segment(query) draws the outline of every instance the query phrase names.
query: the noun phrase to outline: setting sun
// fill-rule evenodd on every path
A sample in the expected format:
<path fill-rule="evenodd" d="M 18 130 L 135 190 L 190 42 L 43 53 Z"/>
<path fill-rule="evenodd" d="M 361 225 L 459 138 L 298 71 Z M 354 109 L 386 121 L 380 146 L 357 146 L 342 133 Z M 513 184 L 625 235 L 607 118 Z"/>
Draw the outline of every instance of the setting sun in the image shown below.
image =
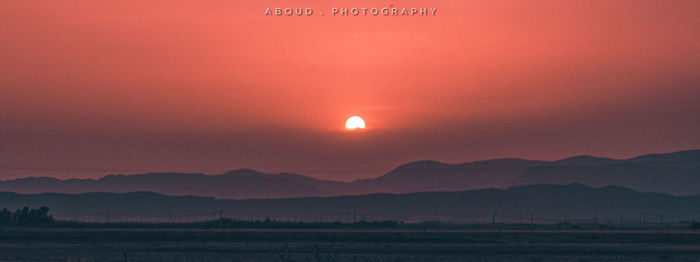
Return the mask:
<path fill-rule="evenodd" d="M 348 118 L 345 125 L 346 129 L 350 130 L 363 129 L 365 128 L 365 122 L 361 117 L 357 116 L 353 116 L 349 118 Z"/>

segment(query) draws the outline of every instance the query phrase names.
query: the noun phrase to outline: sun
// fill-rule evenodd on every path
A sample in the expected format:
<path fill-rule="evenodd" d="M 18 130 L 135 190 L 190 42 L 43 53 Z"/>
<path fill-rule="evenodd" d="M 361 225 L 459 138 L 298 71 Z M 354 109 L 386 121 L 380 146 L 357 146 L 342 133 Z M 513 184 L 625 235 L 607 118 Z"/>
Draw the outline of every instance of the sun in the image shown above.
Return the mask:
<path fill-rule="evenodd" d="M 365 122 L 361 117 L 357 116 L 353 116 L 349 118 L 348 118 L 345 125 L 346 129 L 351 130 L 364 129 L 365 127 Z"/>

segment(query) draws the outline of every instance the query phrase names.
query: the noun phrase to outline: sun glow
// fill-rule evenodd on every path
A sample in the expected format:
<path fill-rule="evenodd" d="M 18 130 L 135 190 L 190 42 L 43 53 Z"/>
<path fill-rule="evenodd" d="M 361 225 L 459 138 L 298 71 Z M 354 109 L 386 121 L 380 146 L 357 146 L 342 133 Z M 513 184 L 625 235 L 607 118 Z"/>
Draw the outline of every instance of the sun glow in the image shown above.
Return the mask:
<path fill-rule="evenodd" d="M 361 117 L 357 116 L 353 116 L 349 118 L 348 118 L 345 125 L 346 129 L 351 130 L 364 129 L 365 127 L 365 122 Z"/>

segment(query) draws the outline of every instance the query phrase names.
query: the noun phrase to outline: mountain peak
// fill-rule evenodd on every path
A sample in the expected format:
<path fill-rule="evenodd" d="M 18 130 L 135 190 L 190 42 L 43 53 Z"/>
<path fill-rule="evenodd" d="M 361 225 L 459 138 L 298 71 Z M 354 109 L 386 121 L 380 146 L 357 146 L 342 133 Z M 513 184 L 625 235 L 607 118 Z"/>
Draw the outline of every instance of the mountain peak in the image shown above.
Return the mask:
<path fill-rule="evenodd" d="M 260 175 L 264 173 L 252 169 L 246 168 L 240 168 L 242 169 L 237 169 L 229 171 L 223 174 L 224 175 L 239 175 L 237 176 L 246 175 Z"/>
<path fill-rule="evenodd" d="M 552 162 L 557 165 L 578 166 L 587 166 L 594 165 L 592 166 L 604 165 L 608 165 L 619 161 L 614 159 L 608 158 L 599 157 L 590 155 L 581 155 L 562 159 Z"/>
<path fill-rule="evenodd" d="M 445 166 L 450 165 L 444 163 L 432 160 L 421 160 L 417 161 L 411 162 L 404 164 L 403 164 L 395 168 L 394 171 L 407 171 L 428 170 L 437 168 L 441 168 Z"/>

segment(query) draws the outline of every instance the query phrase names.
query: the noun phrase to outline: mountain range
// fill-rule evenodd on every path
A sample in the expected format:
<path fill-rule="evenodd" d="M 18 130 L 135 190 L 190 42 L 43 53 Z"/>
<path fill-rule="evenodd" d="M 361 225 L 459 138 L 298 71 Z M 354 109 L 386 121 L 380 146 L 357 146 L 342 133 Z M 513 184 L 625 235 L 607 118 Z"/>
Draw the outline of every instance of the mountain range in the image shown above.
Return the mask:
<path fill-rule="evenodd" d="M 268 174 L 248 169 L 240 169 L 217 175 L 177 173 L 153 173 L 129 175 L 108 175 L 99 179 L 59 179 L 47 177 L 33 177 L 0 181 L 0 190 L 26 194 L 53 192 L 73 194 L 92 192 L 104 192 L 119 193 L 145 191 L 176 196 L 185 196 L 189 195 L 230 199 L 253 199 L 319 197 L 381 193 L 405 193 L 439 191 L 458 191 L 489 188 L 506 188 L 518 185 L 543 184 L 564 184 L 577 183 L 596 187 L 615 185 L 645 192 L 657 192 L 678 195 L 690 195 L 700 193 L 700 149 L 672 153 L 645 155 L 628 159 L 614 159 L 589 156 L 579 156 L 553 161 L 544 161 L 517 159 L 499 159 L 453 164 L 431 161 L 418 161 L 401 165 L 379 177 L 346 182 L 323 180 L 291 173 Z"/>
<path fill-rule="evenodd" d="M 0 191 L 0 206 L 12 209 L 45 205 L 51 208 L 51 213 L 58 219 L 100 222 L 131 221 L 167 221 L 176 222 L 210 220 L 223 216 L 240 220 L 262 220 L 268 218 L 285 221 L 332 221 L 393 220 L 409 222 L 434 221 L 465 223 L 556 223 L 563 222 L 586 223 L 605 223 L 633 225 L 662 222 L 669 223 L 700 218 L 700 195 L 686 196 L 677 196 L 658 193 L 645 193 L 615 186 L 594 188 L 578 184 L 564 185 L 533 185 L 513 187 L 506 189 L 486 189 L 452 192 L 427 192 L 404 194 L 374 194 L 351 196 L 273 199 L 232 200 L 192 196 L 169 196 L 150 192 L 62 194 L 58 193 L 22 194 Z"/>

